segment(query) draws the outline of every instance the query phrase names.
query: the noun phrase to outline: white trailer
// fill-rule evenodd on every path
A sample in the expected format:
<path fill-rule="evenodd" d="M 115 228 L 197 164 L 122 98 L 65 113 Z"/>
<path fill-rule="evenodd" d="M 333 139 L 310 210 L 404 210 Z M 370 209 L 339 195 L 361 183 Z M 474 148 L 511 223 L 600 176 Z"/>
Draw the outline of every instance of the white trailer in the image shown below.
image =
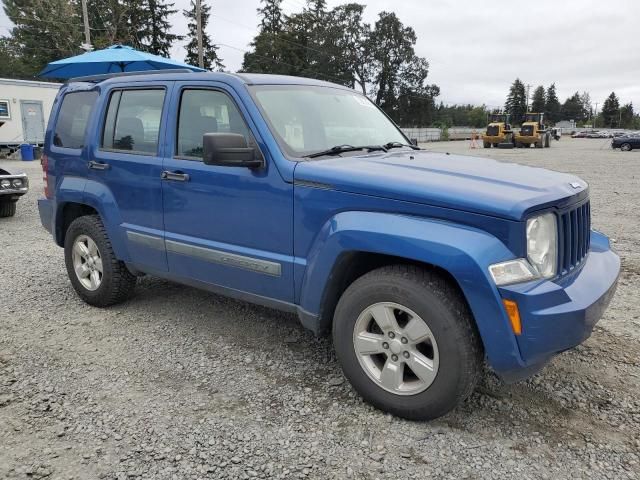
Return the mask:
<path fill-rule="evenodd" d="M 18 148 L 21 143 L 28 143 L 38 146 L 43 145 L 46 126 L 53 103 L 61 84 L 49 82 L 31 81 L 0 78 L 0 150 L 13 151 Z"/>

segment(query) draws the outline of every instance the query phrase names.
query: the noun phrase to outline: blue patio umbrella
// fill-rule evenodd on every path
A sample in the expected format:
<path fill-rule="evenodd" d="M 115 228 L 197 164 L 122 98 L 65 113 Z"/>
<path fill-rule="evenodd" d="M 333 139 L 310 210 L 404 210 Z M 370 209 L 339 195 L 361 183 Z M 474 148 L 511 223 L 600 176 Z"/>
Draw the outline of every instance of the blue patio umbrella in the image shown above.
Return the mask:
<path fill-rule="evenodd" d="M 39 77 L 62 78 L 69 78 L 81 76 L 105 74 L 123 72 L 186 68 L 195 71 L 205 71 L 200 68 L 167 58 L 136 50 L 131 47 L 122 45 L 114 45 L 105 49 L 89 52 L 79 55 L 51 62 L 38 74 Z"/>

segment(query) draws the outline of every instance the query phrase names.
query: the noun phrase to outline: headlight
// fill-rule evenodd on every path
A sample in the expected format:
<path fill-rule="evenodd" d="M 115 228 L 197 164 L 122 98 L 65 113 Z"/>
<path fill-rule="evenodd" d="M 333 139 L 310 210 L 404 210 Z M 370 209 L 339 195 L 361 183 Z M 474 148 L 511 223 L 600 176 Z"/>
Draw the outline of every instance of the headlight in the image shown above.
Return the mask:
<path fill-rule="evenodd" d="M 12 182 L 13 187 L 16 188 L 21 188 L 22 186 L 22 180 L 18 179 L 14 179 Z"/>
<path fill-rule="evenodd" d="M 527 246 L 527 258 L 540 277 L 547 278 L 553 277 L 556 273 L 557 261 L 557 220 L 555 214 L 551 213 L 547 213 L 534 218 L 530 218 L 527 222 L 526 228 Z"/>
<path fill-rule="evenodd" d="M 491 265 L 489 268 L 490 273 L 496 285 L 501 286 L 532 280 L 539 277 L 538 272 L 533 269 L 533 268 L 527 260 L 521 258 Z"/>
<path fill-rule="evenodd" d="M 8 179 L 2 179 L 4 180 L 0 181 L 0 187 L 3 188 L 10 188 L 11 186 L 11 181 Z"/>

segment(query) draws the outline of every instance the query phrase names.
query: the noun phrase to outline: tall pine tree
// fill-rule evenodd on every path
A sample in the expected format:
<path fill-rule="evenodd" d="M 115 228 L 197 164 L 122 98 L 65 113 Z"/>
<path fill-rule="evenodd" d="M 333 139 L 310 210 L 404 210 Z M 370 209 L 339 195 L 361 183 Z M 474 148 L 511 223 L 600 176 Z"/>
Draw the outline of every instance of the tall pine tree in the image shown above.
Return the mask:
<path fill-rule="evenodd" d="M 559 100 L 557 96 L 555 83 L 552 83 L 547 89 L 546 93 L 545 112 L 545 122 L 553 124 L 560 120 L 560 116 L 561 106 Z"/>
<path fill-rule="evenodd" d="M 4 40 L 4 47 L 0 53 L 0 70 L 9 77 L 18 74 L 30 77 L 35 75 L 39 71 L 49 62 L 82 53 L 79 46 L 82 41 L 82 20 L 73 4 L 66 0 L 35 1 L 13 0 L 3 0 L 4 11 L 14 25 L 12 29 L 10 38 Z M 9 66 L 16 60 L 20 67 L 18 71 L 8 71 Z"/>
<path fill-rule="evenodd" d="M 511 122 L 514 124 L 519 124 L 522 122 L 526 108 L 526 93 L 525 86 L 519 78 L 516 79 L 511 86 L 505 104 L 505 112 L 511 114 Z"/>
<path fill-rule="evenodd" d="M 531 103 L 529 110 L 532 112 L 544 112 L 546 100 L 545 97 L 545 91 L 544 87 L 540 84 L 534 91 Z"/>
<path fill-rule="evenodd" d="M 604 126 L 610 128 L 614 128 L 618 126 L 620 114 L 620 107 L 619 100 L 614 91 L 607 98 L 604 102 L 602 109 L 602 117 L 604 122 Z"/>
<path fill-rule="evenodd" d="M 214 70 L 223 71 L 225 68 L 218 54 L 218 46 L 213 43 L 211 38 L 206 32 L 206 28 L 208 24 L 211 10 L 211 6 L 207 4 L 202 0 L 201 3 L 201 19 L 203 56 L 204 68 L 207 70 Z M 185 62 L 192 65 L 198 65 L 197 19 L 195 1 L 191 0 L 191 6 L 190 10 L 183 10 L 183 13 L 188 20 L 189 41 L 185 47 L 187 54 L 185 58 Z"/>

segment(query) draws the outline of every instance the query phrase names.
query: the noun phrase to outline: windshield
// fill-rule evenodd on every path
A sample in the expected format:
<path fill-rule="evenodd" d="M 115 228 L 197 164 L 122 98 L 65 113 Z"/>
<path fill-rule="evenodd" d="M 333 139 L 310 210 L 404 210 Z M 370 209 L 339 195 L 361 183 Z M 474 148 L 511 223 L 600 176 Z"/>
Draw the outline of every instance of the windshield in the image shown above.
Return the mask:
<path fill-rule="evenodd" d="M 327 150 L 340 145 L 360 146 L 367 145 L 383 145 L 391 142 L 408 143 L 407 139 L 376 105 L 365 97 L 352 91 L 317 86 L 279 85 L 251 86 L 255 100 L 275 135 L 280 146 L 289 156 L 300 157 Z"/>

